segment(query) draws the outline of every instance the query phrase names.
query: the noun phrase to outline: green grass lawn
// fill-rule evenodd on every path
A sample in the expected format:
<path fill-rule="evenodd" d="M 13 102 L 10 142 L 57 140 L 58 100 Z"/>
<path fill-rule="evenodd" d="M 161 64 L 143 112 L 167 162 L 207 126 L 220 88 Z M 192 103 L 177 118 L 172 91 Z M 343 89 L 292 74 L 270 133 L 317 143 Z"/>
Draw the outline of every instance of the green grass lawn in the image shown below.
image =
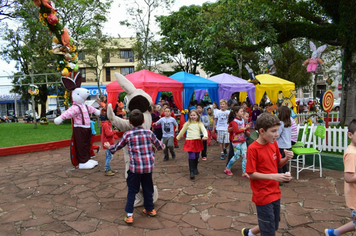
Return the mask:
<path fill-rule="evenodd" d="M 42 125 L 39 123 L 37 123 L 37 129 L 35 129 L 33 123 L 0 123 L 0 148 L 16 146 L 32 144 L 49 142 L 70 139 L 72 134 L 72 128 L 70 123 L 66 122 L 65 124 L 57 125 L 53 123 L 49 123 L 48 125 Z M 97 134 L 100 134 L 100 129 L 96 123 L 95 127 Z"/>

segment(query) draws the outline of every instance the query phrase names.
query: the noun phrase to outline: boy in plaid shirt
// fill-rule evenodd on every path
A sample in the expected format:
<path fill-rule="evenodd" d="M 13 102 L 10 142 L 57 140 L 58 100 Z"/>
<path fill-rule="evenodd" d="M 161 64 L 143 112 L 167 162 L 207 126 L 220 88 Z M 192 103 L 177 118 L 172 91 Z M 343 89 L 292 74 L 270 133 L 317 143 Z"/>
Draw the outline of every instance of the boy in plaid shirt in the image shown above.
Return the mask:
<path fill-rule="evenodd" d="M 107 142 L 103 145 L 113 153 L 127 145 L 130 158 L 130 167 L 127 173 L 127 183 L 128 187 L 127 202 L 125 209 L 127 215 L 124 220 L 127 223 L 133 223 L 133 213 L 135 197 L 140 189 L 140 185 L 142 185 L 144 200 L 144 208 L 143 213 L 152 216 L 156 216 L 156 211 L 154 210 L 153 195 L 154 188 L 153 187 L 152 174 L 155 159 L 152 144 L 154 144 L 158 151 L 165 149 L 165 145 L 160 141 L 156 137 L 152 131 L 143 128 L 142 125 L 144 121 L 144 117 L 141 111 L 135 108 L 130 114 L 129 119 L 130 124 L 134 126 L 133 129 L 124 133 L 122 138 L 116 145 L 111 145 Z"/>

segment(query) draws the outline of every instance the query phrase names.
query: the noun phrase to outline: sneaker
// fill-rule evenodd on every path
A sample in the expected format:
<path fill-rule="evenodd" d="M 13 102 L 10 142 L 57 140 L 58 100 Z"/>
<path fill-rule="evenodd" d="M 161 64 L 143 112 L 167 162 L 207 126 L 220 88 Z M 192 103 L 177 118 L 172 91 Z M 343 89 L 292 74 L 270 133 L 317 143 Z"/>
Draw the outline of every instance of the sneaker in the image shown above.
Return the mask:
<path fill-rule="evenodd" d="M 89 157 L 92 159 L 96 157 L 95 155 L 93 156 Z"/>
<path fill-rule="evenodd" d="M 172 159 L 175 159 L 176 157 L 175 153 L 173 156 L 172 154 Z"/>
<path fill-rule="evenodd" d="M 233 174 L 230 170 L 226 170 L 225 168 L 224 173 L 229 176 L 233 176 Z"/>
<path fill-rule="evenodd" d="M 242 236 L 248 236 L 249 232 L 250 229 L 248 228 L 243 228 L 241 231 Z"/>
<path fill-rule="evenodd" d="M 101 146 L 98 146 L 97 153 L 99 153 Z"/>
<path fill-rule="evenodd" d="M 133 216 L 126 216 L 124 219 L 124 221 L 128 224 L 134 223 L 133 222 Z"/>
<path fill-rule="evenodd" d="M 115 172 L 110 169 L 107 171 L 105 171 L 105 176 L 111 176 L 115 175 Z"/>
<path fill-rule="evenodd" d="M 207 160 L 207 157 L 202 157 L 202 160 L 205 161 Z"/>
<path fill-rule="evenodd" d="M 166 155 L 163 160 L 164 161 L 168 161 L 169 159 L 168 155 L 167 157 Z"/>
<path fill-rule="evenodd" d="M 334 231 L 336 229 L 325 229 L 325 231 L 324 231 L 326 236 L 335 236 Z"/>
<path fill-rule="evenodd" d="M 156 216 L 157 213 L 156 213 L 155 209 L 154 209 L 150 211 L 146 211 L 146 208 L 145 210 L 144 208 L 143 213 L 152 217 Z"/>
<path fill-rule="evenodd" d="M 177 146 L 174 146 L 174 148 L 179 148 L 178 144 Z"/>
<path fill-rule="evenodd" d="M 220 158 L 221 160 L 225 160 L 224 154 L 221 154 Z"/>

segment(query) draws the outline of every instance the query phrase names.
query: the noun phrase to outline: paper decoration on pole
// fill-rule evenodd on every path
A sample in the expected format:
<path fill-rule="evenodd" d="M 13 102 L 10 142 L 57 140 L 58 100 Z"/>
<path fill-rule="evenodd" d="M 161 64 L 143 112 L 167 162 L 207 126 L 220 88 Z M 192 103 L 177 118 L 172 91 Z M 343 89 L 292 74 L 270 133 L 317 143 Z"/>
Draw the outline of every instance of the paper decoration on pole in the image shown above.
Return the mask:
<path fill-rule="evenodd" d="M 76 48 L 74 44 L 74 40 L 70 36 L 68 31 L 60 22 L 60 18 L 57 17 L 57 9 L 56 9 L 53 1 L 43 0 L 34 0 L 33 2 L 35 6 L 39 7 L 39 19 L 42 23 L 42 25 L 47 26 L 49 30 L 51 35 L 54 35 L 52 41 L 52 49 L 50 52 L 57 55 L 57 64 L 58 62 L 57 70 L 61 72 L 63 77 L 70 77 L 74 78 L 79 68 L 76 64 L 78 60 L 78 53 L 76 52 Z"/>

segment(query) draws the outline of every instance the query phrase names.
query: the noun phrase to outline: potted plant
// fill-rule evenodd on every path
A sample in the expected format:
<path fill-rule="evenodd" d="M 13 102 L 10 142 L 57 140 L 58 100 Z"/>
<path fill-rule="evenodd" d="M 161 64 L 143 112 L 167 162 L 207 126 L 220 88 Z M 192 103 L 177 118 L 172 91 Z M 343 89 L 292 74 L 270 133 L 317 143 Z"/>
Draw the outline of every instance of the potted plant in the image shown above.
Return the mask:
<path fill-rule="evenodd" d="M 49 123 L 48 124 L 48 119 L 46 117 L 42 117 L 40 120 L 40 124 L 43 125 L 48 125 Z"/>

